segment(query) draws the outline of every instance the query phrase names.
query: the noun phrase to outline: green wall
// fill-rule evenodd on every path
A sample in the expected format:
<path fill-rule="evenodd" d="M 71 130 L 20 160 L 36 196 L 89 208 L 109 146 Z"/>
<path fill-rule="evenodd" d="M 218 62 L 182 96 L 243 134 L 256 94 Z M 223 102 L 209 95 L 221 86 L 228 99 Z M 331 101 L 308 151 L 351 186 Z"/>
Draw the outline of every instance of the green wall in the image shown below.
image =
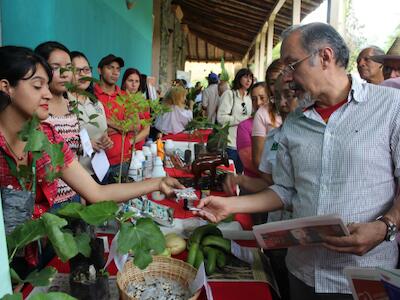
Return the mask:
<path fill-rule="evenodd" d="M 121 78 L 125 67 L 137 67 L 144 74 L 151 74 L 153 20 L 152 16 L 153 0 L 136 0 L 135 6 L 129 11 L 126 6 L 125 0 L 0 0 L 2 28 L 2 44 L 27 46 L 33 48 L 43 41 L 55 40 L 64 44 L 71 50 L 79 50 L 87 55 L 97 75 L 97 64 L 100 58 L 110 53 L 123 57 L 125 61 L 125 66 L 121 73 Z"/>

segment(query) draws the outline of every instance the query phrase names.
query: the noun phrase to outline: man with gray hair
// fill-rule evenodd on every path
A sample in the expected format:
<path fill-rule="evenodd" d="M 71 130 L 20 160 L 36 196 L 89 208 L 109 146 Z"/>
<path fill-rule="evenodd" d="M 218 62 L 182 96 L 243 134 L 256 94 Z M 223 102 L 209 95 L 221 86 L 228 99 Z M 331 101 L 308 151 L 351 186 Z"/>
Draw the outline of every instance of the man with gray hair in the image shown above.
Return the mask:
<path fill-rule="evenodd" d="M 321 23 L 311 23 L 294 28 L 286 32 L 281 48 L 281 60 L 285 65 L 283 80 L 299 90 L 305 90 L 316 102 L 303 109 L 299 109 L 289 115 L 282 126 L 273 178 L 274 184 L 260 193 L 246 196 L 225 198 L 213 196 L 202 199 L 198 207 L 202 209 L 197 214 L 215 222 L 220 221 L 230 214 L 240 212 L 248 213 L 277 210 L 283 207 L 292 208 L 294 218 L 335 214 L 340 216 L 347 225 L 350 235 L 342 237 L 324 236 L 324 244 L 315 246 L 297 246 L 288 249 L 286 261 L 289 272 L 290 293 L 293 300 L 352 299 L 351 292 L 343 271 L 345 267 L 370 267 L 395 268 L 398 260 L 398 247 L 394 240 L 400 223 L 400 200 L 396 195 L 398 178 L 400 174 L 400 91 L 360 82 L 346 73 L 349 56 L 349 51 L 342 37 L 329 25 Z"/>
<path fill-rule="evenodd" d="M 385 54 L 383 50 L 376 46 L 369 46 L 361 51 L 357 59 L 357 68 L 361 78 L 365 80 L 369 83 L 376 84 L 380 84 L 384 80 L 383 71 L 383 65 L 380 63 L 378 63 L 371 58 L 372 56 L 383 55 Z"/>

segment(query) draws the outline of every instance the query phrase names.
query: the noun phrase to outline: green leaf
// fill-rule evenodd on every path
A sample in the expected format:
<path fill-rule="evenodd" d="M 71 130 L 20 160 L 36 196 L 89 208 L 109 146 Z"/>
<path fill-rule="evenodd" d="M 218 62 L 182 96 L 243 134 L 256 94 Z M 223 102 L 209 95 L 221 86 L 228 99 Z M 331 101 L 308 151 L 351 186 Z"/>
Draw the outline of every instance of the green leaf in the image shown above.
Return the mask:
<path fill-rule="evenodd" d="M 29 299 L 31 300 L 77 300 L 77 299 L 67 294 L 59 292 L 52 292 L 48 293 L 38 293 Z"/>
<path fill-rule="evenodd" d="M 33 130 L 30 134 L 26 145 L 24 149 L 25 152 L 39 152 L 43 149 L 42 148 L 47 141 L 47 136 L 42 132 L 38 130 Z"/>
<path fill-rule="evenodd" d="M 99 123 L 97 122 L 89 122 L 89 124 L 90 124 L 98 128 L 99 128 Z"/>
<path fill-rule="evenodd" d="M 23 300 L 23 296 L 22 293 L 15 293 L 13 294 L 8 294 L 2 297 L 1 300 Z"/>
<path fill-rule="evenodd" d="M 91 253 L 90 240 L 90 239 L 89 235 L 85 233 L 82 233 L 75 236 L 75 240 L 78 250 L 78 252 L 85 256 L 85 257 L 89 257 Z"/>
<path fill-rule="evenodd" d="M 100 115 L 98 114 L 92 114 L 89 116 L 89 120 L 92 120 L 98 117 Z"/>
<path fill-rule="evenodd" d="M 54 278 L 57 273 L 57 270 L 53 267 L 46 267 L 40 271 L 36 270 L 32 272 L 26 277 L 25 282 L 31 283 L 34 286 L 48 286 Z"/>
<path fill-rule="evenodd" d="M 44 150 L 49 156 L 51 160 L 52 165 L 54 168 L 58 167 L 62 167 L 64 164 L 64 154 L 62 150 L 63 146 L 63 142 L 57 144 L 53 144 L 48 141 L 46 142 L 44 146 Z"/>
<path fill-rule="evenodd" d="M 63 262 L 64 262 L 78 254 L 78 249 L 74 239 L 71 233 L 63 232 L 59 229 L 67 225 L 67 221 L 55 215 L 45 213 L 41 218 L 47 233 L 48 238 L 49 238 L 56 253 Z"/>
<path fill-rule="evenodd" d="M 24 282 L 13 268 L 10 267 L 10 275 L 12 283 L 17 283 L 15 284 L 22 283 Z"/>
<path fill-rule="evenodd" d="M 24 223 L 20 225 L 10 233 L 7 237 L 7 245 L 9 249 L 10 254 L 14 248 L 19 249 L 34 241 L 35 241 L 42 237 L 46 235 L 45 229 L 44 229 L 42 220 L 40 218 L 35 220 L 29 220 Z"/>
<path fill-rule="evenodd" d="M 134 257 L 133 261 L 136 266 L 143 270 L 144 269 L 152 262 L 152 257 L 149 252 L 150 251 L 145 251 L 141 249 L 137 249 L 134 253 Z"/>
<path fill-rule="evenodd" d="M 135 256 L 135 265 L 137 259 L 141 269 L 144 265 L 144 262 L 149 262 L 148 256 L 150 255 L 150 251 L 153 250 L 157 253 L 162 253 L 165 248 L 165 239 L 158 226 L 149 218 L 138 219 L 135 226 L 130 223 L 122 223 L 118 239 L 118 253 L 122 254 L 132 250 Z"/>
<path fill-rule="evenodd" d="M 94 225 L 99 225 L 110 219 L 111 219 L 115 218 L 115 214 L 118 210 L 118 206 L 115 202 L 111 201 L 104 201 L 106 202 L 101 202 L 93 204 L 89 206 L 85 207 L 85 209 L 79 212 L 80 215 L 83 220 L 89 224 Z"/>
<path fill-rule="evenodd" d="M 66 217 L 70 217 L 79 219 L 81 218 L 79 213 L 86 208 L 85 207 L 85 206 L 79 203 L 74 202 L 76 203 L 70 203 L 64 206 L 57 211 L 57 214 Z"/>

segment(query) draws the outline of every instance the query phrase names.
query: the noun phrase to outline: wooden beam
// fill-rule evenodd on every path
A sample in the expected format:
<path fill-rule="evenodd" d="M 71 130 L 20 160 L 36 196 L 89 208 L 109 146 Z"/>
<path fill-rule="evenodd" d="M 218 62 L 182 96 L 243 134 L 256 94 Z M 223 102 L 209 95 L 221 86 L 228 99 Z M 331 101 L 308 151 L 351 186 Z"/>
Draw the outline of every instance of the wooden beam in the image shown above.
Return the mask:
<path fill-rule="evenodd" d="M 196 37 L 195 41 L 196 41 L 195 45 L 196 49 L 196 53 L 197 57 L 199 57 L 199 53 L 198 42 L 198 37 Z"/>
<path fill-rule="evenodd" d="M 181 5 L 171 4 L 171 11 L 179 21 L 180 23 L 184 15 L 182 10 L 180 6 Z"/>
<path fill-rule="evenodd" d="M 208 44 L 206 40 L 205 42 L 205 51 L 206 61 L 210 60 L 209 59 L 208 54 Z"/>
<path fill-rule="evenodd" d="M 210 43 L 225 51 L 227 51 L 237 55 L 241 57 L 243 56 L 247 48 L 242 46 L 239 46 L 235 45 L 229 41 L 223 39 L 212 37 L 211 37 L 206 33 L 202 32 L 198 32 L 195 30 L 191 30 L 192 33 L 196 35 L 200 38 L 204 40 L 207 39 L 209 43 Z"/>

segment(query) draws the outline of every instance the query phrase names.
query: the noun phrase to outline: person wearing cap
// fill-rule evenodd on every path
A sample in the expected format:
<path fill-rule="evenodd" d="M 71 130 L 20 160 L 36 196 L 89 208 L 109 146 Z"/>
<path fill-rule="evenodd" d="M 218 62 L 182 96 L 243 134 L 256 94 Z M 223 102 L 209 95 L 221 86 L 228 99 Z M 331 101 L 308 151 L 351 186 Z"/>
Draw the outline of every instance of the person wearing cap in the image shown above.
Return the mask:
<path fill-rule="evenodd" d="M 369 83 L 376 84 L 380 84 L 384 79 L 382 69 L 382 64 L 376 62 L 371 59 L 372 56 L 381 55 L 385 52 L 380 48 L 376 46 L 371 46 L 362 50 L 358 56 L 357 61 L 357 67 L 360 77 Z"/>
<path fill-rule="evenodd" d="M 113 182 L 113 180 L 119 172 L 119 167 L 122 162 L 123 166 L 123 171 L 127 173 L 128 164 L 123 162 L 130 160 L 132 144 L 130 142 L 134 132 L 128 132 L 125 141 L 123 152 L 123 159 L 121 162 L 122 130 L 113 120 L 114 109 L 119 107 L 115 100 L 119 94 L 125 94 L 116 83 L 118 81 L 122 67 L 124 67 L 124 62 L 123 58 L 110 54 L 101 59 L 98 65 L 98 72 L 100 75 L 100 83 L 94 85 L 94 94 L 103 105 L 107 119 L 108 133 L 113 143 L 113 147 L 109 148 L 106 153 L 111 166 L 108 175 L 109 183 Z M 121 119 L 124 116 L 121 110 L 117 117 Z"/>
<path fill-rule="evenodd" d="M 400 37 L 397 37 L 392 45 L 385 55 L 376 55 L 371 57 L 374 61 L 383 65 L 383 76 L 386 82 L 388 79 L 400 77 Z"/>
<path fill-rule="evenodd" d="M 208 81 L 208 87 L 203 91 L 202 102 L 202 106 L 204 110 L 205 111 L 209 122 L 214 123 L 215 123 L 216 119 L 217 112 L 219 99 L 218 90 L 218 75 L 212 72 L 208 75 L 207 79 Z"/>

